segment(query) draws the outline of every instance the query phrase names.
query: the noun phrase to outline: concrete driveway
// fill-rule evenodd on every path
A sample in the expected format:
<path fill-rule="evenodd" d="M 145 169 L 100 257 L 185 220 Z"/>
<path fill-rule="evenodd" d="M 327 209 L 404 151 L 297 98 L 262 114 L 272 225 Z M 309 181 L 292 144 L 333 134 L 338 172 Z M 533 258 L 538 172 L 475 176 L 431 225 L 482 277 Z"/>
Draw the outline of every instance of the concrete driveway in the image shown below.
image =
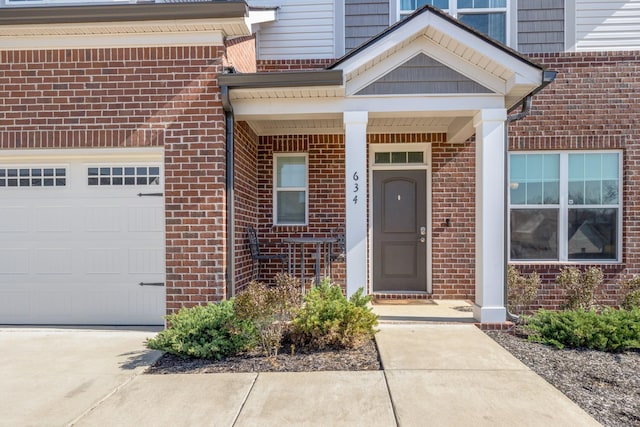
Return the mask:
<path fill-rule="evenodd" d="M 160 352 L 150 351 L 143 346 L 146 338 L 154 336 L 160 328 L 142 328 L 135 330 L 121 328 L 113 329 L 74 329 L 2 327 L 0 331 L 0 400 L 0 426 L 62 426 L 72 423 L 129 382 L 160 356 Z"/>

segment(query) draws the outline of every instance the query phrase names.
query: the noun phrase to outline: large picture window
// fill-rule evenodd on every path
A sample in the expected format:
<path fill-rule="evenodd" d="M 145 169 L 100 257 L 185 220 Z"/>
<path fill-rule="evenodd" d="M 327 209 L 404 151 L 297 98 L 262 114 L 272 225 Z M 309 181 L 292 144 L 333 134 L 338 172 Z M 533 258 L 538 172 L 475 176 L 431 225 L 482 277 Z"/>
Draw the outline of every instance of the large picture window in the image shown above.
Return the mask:
<path fill-rule="evenodd" d="M 479 31 L 503 43 L 507 44 L 507 0 L 400 0 L 400 17 L 401 19 L 407 16 L 417 9 L 427 4 L 439 8 Z"/>
<path fill-rule="evenodd" d="M 621 234 L 621 154 L 616 152 L 522 153 L 510 154 L 510 257 L 512 261 L 596 261 L 613 262 L 620 261 Z"/>
<path fill-rule="evenodd" d="M 308 192 L 307 185 L 307 154 L 275 154 L 274 159 L 274 224 L 279 225 L 303 225 L 307 223 L 308 200 L 307 196 Z"/>

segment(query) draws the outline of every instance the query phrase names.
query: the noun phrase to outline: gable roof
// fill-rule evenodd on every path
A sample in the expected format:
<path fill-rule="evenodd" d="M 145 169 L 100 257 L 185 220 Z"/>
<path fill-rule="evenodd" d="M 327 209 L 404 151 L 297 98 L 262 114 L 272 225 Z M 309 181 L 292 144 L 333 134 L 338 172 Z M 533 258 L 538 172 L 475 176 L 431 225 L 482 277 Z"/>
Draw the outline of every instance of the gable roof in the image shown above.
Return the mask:
<path fill-rule="evenodd" d="M 473 118 L 480 109 L 512 109 L 548 83 L 548 76 L 540 65 L 432 7 L 425 6 L 342 57 L 323 70 L 219 75 L 219 83 L 228 87 L 236 118 L 249 122 L 257 133 L 266 134 L 340 132 L 342 128 L 341 115 L 344 111 L 369 111 L 368 132 L 445 132 L 449 141 L 464 141 L 475 132 Z"/>

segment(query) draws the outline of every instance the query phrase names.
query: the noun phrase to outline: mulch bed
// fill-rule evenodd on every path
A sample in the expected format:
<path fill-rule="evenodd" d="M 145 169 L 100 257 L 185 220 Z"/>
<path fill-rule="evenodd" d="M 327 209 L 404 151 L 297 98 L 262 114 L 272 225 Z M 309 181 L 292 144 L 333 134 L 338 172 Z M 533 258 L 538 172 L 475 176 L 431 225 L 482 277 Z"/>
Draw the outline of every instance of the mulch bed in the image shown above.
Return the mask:
<path fill-rule="evenodd" d="M 321 371 L 358 371 L 381 370 L 381 365 L 376 345 L 374 340 L 370 340 L 361 347 L 354 349 L 329 349 L 322 351 L 307 351 L 299 349 L 291 353 L 291 348 L 283 348 L 277 356 L 269 357 L 260 352 L 255 352 L 226 358 L 221 360 L 187 359 L 166 353 L 152 366 L 147 370 L 148 374 L 201 373 L 244 372 L 298 372 Z"/>
<path fill-rule="evenodd" d="M 531 369 L 575 402 L 604 426 L 640 426 L 640 352 L 634 351 L 616 354 L 584 349 L 565 349 L 559 350 L 549 346 L 531 342 L 519 337 L 499 332 L 487 332 L 487 334 Z"/>

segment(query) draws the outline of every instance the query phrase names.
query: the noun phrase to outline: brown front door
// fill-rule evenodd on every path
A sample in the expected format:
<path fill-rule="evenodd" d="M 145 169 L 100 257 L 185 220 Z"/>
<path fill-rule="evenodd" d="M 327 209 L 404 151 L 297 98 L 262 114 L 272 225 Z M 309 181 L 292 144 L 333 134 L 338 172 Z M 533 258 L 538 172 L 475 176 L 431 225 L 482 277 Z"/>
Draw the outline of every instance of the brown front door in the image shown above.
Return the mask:
<path fill-rule="evenodd" d="M 427 291 L 427 229 L 426 170 L 380 170 L 373 172 L 373 286 L 374 292 L 387 291 L 401 292 L 406 291 Z"/>

